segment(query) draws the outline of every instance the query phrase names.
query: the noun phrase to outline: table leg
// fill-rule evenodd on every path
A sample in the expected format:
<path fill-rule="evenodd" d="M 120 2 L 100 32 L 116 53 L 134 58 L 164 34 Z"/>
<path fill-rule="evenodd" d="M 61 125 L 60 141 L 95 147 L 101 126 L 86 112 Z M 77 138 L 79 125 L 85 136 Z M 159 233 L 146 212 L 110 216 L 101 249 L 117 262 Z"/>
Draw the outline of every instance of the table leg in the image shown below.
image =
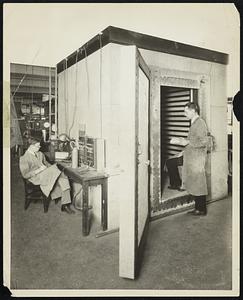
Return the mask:
<path fill-rule="evenodd" d="M 84 182 L 83 185 L 83 197 L 82 214 L 82 232 L 84 236 L 87 236 L 89 233 L 89 220 L 88 216 L 89 206 L 89 186 L 87 182 Z"/>
<path fill-rule="evenodd" d="M 107 216 L 108 218 L 107 213 L 107 179 L 103 179 L 102 186 L 101 184 L 102 190 L 102 206 L 101 204 L 102 208 L 102 227 L 103 231 L 106 230 L 107 230 Z"/>

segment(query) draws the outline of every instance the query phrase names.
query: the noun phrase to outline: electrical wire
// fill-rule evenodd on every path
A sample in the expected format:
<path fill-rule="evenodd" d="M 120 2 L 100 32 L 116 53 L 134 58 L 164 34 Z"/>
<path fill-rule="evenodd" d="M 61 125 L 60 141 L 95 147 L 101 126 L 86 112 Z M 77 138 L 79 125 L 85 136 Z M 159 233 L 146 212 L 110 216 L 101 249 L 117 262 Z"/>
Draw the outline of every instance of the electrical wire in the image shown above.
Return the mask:
<path fill-rule="evenodd" d="M 11 95 L 12 99 L 13 99 L 20 86 L 24 80 L 27 75 L 26 73 L 22 78 L 19 84 L 13 94 L 12 92 Z"/>
<path fill-rule="evenodd" d="M 69 136 L 70 138 L 70 134 L 71 130 L 73 127 L 76 115 L 77 107 L 77 83 L 78 67 L 78 63 L 77 65 L 78 60 L 78 56 L 79 50 L 77 50 L 76 55 L 76 62 L 75 77 L 75 99 L 74 110 L 73 115 L 72 122 L 71 126 L 69 130 Z"/>
<path fill-rule="evenodd" d="M 25 73 L 21 80 L 19 84 L 16 89 L 12 95 L 12 97 L 13 99 L 20 86 L 24 80 L 27 75 L 27 64 L 26 67 L 26 75 Z M 40 50 L 40 48 L 39 48 L 36 53 L 31 63 L 32 65 L 34 62 L 34 61 L 36 58 Z"/>
<path fill-rule="evenodd" d="M 67 124 L 67 129 L 69 125 L 69 75 L 68 64 L 68 60 L 66 60 L 66 108 L 67 114 L 66 112 Z"/>
<path fill-rule="evenodd" d="M 88 102 L 88 107 L 90 103 L 90 83 L 89 76 L 88 67 L 87 52 L 85 46 L 82 48 L 84 48 L 85 56 L 85 64 L 86 68 L 87 82 L 87 90 L 88 98 L 87 96 Z"/>
<path fill-rule="evenodd" d="M 64 102 L 65 118 L 65 132 L 68 132 L 68 117 L 67 102 L 67 87 L 66 89 L 67 83 L 67 78 L 66 80 L 67 74 L 66 75 L 67 71 L 67 58 L 65 61 L 64 81 Z"/>
<path fill-rule="evenodd" d="M 30 117 L 32 121 L 33 115 L 33 64 L 32 66 L 32 85 L 31 92 L 32 90 L 31 101 L 31 112 Z"/>
<path fill-rule="evenodd" d="M 102 108 L 102 42 L 101 37 L 102 33 L 100 33 L 99 36 L 100 52 L 100 135 L 101 139 L 103 137 L 103 133 L 102 126 L 103 122 L 102 117 L 103 119 Z"/>

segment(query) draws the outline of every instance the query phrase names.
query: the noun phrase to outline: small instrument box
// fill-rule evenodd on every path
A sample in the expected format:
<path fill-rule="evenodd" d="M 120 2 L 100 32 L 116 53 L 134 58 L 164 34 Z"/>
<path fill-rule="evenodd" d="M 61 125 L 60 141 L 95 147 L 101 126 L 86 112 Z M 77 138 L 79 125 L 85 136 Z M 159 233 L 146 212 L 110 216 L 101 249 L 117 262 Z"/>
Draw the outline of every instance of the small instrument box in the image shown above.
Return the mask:
<path fill-rule="evenodd" d="M 106 153 L 105 141 L 104 139 L 94 138 L 87 136 L 82 136 L 80 137 L 79 138 L 79 167 L 83 164 L 89 165 L 89 166 L 94 168 L 97 170 L 103 170 L 105 167 L 106 163 L 105 159 Z"/>

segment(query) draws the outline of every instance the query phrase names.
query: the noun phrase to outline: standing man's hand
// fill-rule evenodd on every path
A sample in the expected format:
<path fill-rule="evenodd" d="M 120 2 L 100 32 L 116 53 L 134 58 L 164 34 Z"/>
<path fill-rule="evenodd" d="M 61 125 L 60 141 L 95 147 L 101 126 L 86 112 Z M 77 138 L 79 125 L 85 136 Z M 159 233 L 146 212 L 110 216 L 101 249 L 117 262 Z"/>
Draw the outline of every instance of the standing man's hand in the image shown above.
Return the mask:
<path fill-rule="evenodd" d="M 189 142 L 187 139 L 180 137 L 173 137 L 170 141 L 171 144 L 179 145 L 182 146 L 186 146 Z"/>

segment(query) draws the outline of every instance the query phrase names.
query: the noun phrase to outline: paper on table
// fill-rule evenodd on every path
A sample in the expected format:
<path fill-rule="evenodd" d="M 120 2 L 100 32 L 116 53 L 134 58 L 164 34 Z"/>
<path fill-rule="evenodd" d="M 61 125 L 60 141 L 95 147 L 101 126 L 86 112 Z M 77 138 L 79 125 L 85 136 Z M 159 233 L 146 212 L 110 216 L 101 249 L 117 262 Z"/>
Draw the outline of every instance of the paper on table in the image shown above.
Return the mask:
<path fill-rule="evenodd" d="M 181 137 L 177 138 L 178 137 L 173 137 L 170 141 L 171 145 L 172 144 L 178 145 L 185 146 L 188 144 L 186 140 L 187 139 L 185 139 Z"/>

